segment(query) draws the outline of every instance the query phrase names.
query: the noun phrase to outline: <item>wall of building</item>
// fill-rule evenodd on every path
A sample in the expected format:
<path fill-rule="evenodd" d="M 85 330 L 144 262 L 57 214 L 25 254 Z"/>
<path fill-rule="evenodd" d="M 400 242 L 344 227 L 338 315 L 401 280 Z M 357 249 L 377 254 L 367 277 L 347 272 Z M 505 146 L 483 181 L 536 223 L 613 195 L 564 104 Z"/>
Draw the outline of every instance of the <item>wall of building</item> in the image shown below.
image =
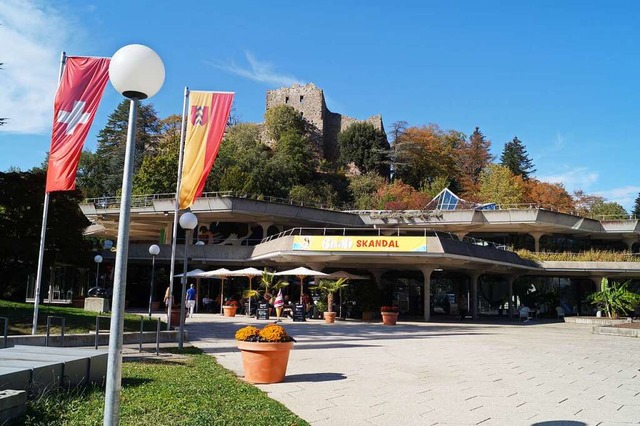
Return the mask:
<path fill-rule="evenodd" d="M 267 91 L 266 100 L 266 109 L 281 105 L 288 105 L 301 112 L 303 116 L 312 126 L 318 140 L 313 140 L 317 150 L 321 156 L 333 161 L 337 160 L 339 154 L 338 143 L 338 134 L 354 123 L 363 121 L 371 123 L 377 129 L 384 132 L 384 128 L 381 115 L 376 115 L 364 120 L 360 120 L 328 110 L 322 89 L 320 89 L 312 83 L 305 85 L 296 84 L 292 86 Z"/>

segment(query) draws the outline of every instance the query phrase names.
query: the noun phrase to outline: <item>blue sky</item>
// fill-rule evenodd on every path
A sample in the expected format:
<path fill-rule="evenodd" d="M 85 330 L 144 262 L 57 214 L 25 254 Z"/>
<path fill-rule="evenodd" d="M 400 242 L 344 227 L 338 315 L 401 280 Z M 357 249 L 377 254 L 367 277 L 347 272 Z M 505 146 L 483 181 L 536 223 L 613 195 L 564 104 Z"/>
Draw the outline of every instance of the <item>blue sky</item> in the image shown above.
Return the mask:
<path fill-rule="evenodd" d="M 0 75 L 0 116 L 11 118 L 7 126 L 0 127 L 0 171 L 15 166 L 25 170 L 41 163 L 49 146 L 53 100 L 61 51 L 80 56 L 110 56 L 125 44 L 140 43 L 152 47 L 164 60 L 167 76 L 163 88 L 151 101 L 161 117 L 181 112 L 184 85 L 196 90 L 236 91 L 235 109 L 243 121 L 262 122 L 266 90 L 292 84 L 312 82 L 324 90 L 330 110 L 361 119 L 380 113 L 388 129 L 394 121 L 405 120 L 411 125 L 435 123 L 444 129 L 456 129 L 469 135 L 477 125 L 492 142 L 492 153 L 498 157 L 505 143 L 517 135 L 524 143 L 536 167 L 537 179 L 563 183 L 569 191 L 579 189 L 618 202 L 629 209 L 640 192 L 637 169 L 638 139 L 640 132 L 640 1 L 396 1 L 257 1 L 205 2 L 111 1 L 107 2 L 0 0 L 0 62 L 5 62 Z M 121 98 L 109 84 L 85 147 L 95 150 L 95 137 Z"/>

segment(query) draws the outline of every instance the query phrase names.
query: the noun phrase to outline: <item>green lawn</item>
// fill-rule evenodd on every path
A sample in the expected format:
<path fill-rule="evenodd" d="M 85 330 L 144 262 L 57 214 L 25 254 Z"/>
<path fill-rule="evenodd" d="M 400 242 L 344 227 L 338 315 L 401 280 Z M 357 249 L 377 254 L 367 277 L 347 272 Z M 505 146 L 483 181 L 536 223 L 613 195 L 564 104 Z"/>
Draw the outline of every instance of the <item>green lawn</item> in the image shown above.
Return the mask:
<path fill-rule="evenodd" d="M 38 323 L 38 334 L 46 334 L 46 328 L 47 316 L 61 316 L 65 318 L 66 334 L 88 333 L 90 331 L 95 331 L 95 327 L 97 312 L 91 312 L 78 308 L 45 305 L 41 304 L 39 308 Z M 4 301 L 0 299 L 0 317 L 9 317 L 9 335 L 31 335 L 34 305 L 30 304 Z M 140 315 L 125 314 L 124 331 L 140 331 Z M 156 320 L 149 320 L 146 315 L 144 329 L 150 331 L 156 331 Z M 60 320 L 52 320 L 51 334 L 60 334 Z M 108 330 L 110 319 L 101 319 L 100 326 L 101 330 Z M 111 315 L 107 313 L 101 315 Z"/>
<path fill-rule="evenodd" d="M 123 385 L 121 396 L 120 425 L 208 425 L 307 425 L 308 423 L 298 417 L 281 404 L 271 399 L 263 392 L 255 387 L 240 380 L 233 374 L 219 365 L 214 358 L 194 348 L 187 348 L 188 355 L 177 359 L 152 359 L 123 363 Z M 52 393 L 28 404 L 26 415 L 15 424 L 34 425 L 102 425 L 104 394 L 102 389 L 92 388 L 85 391 Z"/>

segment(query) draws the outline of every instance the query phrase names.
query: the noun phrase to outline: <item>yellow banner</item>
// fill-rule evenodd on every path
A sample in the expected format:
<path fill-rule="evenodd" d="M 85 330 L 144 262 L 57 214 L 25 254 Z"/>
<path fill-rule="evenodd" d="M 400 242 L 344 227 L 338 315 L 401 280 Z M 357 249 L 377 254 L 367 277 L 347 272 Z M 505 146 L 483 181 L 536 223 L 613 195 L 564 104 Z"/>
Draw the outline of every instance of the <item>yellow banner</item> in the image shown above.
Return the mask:
<path fill-rule="evenodd" d="M 294 236 L 293 246 L 292 249 L 296 251 L 340 251 L 363 252 L 427 252 L 427 242 L 426 237 L 406 236 L 384 236 L 368 237 L 346 236 Z"/>

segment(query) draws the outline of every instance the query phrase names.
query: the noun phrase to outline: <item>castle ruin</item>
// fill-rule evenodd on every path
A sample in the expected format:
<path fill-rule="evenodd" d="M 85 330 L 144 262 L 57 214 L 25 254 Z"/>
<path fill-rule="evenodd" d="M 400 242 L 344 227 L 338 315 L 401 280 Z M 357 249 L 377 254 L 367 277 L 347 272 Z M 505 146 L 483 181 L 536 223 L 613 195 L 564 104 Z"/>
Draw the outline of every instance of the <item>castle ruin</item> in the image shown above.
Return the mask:
<path fill-rule="evenodd" d="M 326 105 L 323 91 L 311 83 L 304 85 L 295 84 L 291 86 L 267 91 L 266 100 L 266 110 L 279 105 L 288 105 L 301 112 L 303 116 L 312 126 L 320 139 L 317 144 L 318 152 L 325 158 L 332 161 L 337 160 L 339 154 L 338 141 L 338 134 L 346 129 L 352 124 L 358 122 L 369 122 L 377 129 L 384 132 L 383 124 L 381 115 L 375 115 L 365 120 L 360 120 L 344 115 L 329 111 Z"/>

